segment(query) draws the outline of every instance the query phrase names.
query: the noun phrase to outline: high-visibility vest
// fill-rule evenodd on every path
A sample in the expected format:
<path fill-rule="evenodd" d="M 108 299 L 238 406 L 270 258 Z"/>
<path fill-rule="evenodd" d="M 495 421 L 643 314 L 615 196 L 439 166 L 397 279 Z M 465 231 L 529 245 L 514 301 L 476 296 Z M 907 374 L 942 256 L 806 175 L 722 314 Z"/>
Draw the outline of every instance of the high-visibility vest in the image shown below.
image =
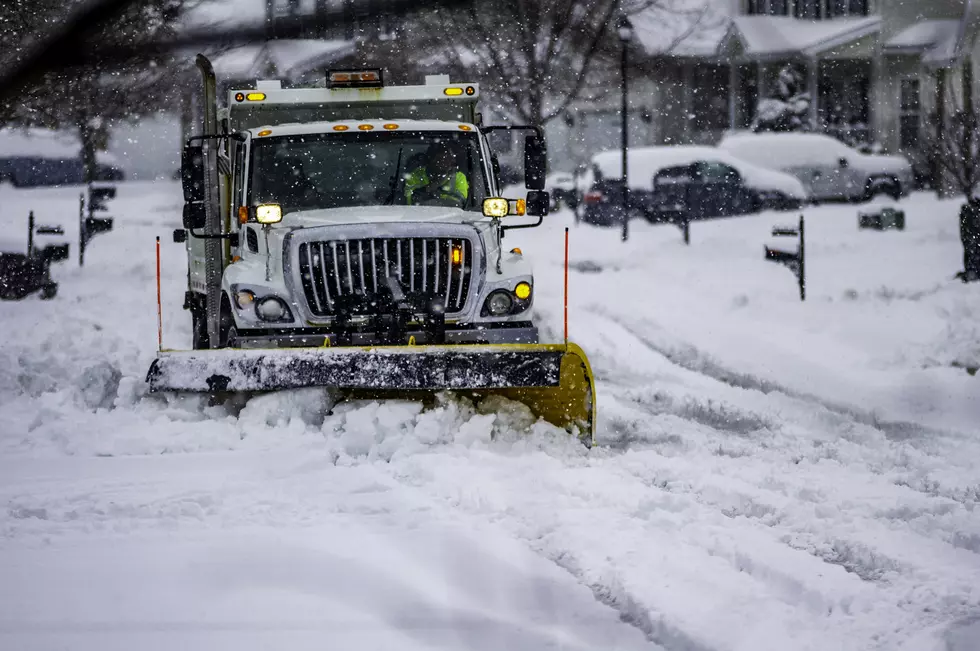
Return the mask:
<path fill-rule="evenodd" d="M 438 186 L 438 198 L 457 200 L 463 205 L 468 198 L 469 183 L 465 175 L 461 171 L 457 171 Z M 417 190 L 429 188 L 431 181 L 427 170 L 423 167 L 419 167 L 406 178 L 405 185 L 405 193 L 406 201 L 410 206 L 413 202 L 413 195 Z"/>

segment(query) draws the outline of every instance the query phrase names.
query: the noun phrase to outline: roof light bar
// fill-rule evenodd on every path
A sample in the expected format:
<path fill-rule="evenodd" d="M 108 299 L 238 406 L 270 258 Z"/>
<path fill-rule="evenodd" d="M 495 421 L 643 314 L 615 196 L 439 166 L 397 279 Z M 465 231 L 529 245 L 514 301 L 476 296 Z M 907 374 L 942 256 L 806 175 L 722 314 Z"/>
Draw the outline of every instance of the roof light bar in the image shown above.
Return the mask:
<path fill-rule="evenodd" d="M 383 69 L 377 69 L 335 70 L 328 70 L 327 77 L 327 87 L 331 89 L 336 88 L 378 88 L 383 87 Z"/>

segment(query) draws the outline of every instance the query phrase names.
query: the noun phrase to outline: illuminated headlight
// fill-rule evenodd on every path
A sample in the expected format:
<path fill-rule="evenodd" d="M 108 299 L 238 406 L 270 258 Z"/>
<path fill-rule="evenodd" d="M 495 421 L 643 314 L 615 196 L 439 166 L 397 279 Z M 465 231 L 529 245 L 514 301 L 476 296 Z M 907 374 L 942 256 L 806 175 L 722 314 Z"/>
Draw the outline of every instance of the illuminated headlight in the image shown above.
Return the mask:
<path fill-rule="evenodd" d="M 486 302 L 486 308 L 490 315 L 495 316 L 503 316 L 509 314 L 513 306 L 513 300 L 510 293 L 504 290 L 499 290 L 490 294 Z"/>
<path fill-rule="evenodd" d="M 277 204 L 264 204 L 256 207 L 255 209 L 256 221 L 262 224 L 271 224 L 281 222 L 283 217 L 281 206 Z"/>
<path fill-rule="evenodd" d="M 256 314 L 261 320 L 269 322 L 276 322 L 285 320 L 289 312 L 288 308 L 282 300 L 276 297 L 267 297 L 258 301 L 256 305 Z"/>
<path fill-rule="evenodd" d="M 240 290 L 234 294 L 234 299 L 236 304 L 239 309 L 244 309 L 250 306 L 254 303 L 255 299 L 254 293 L 248 290 Z"/>

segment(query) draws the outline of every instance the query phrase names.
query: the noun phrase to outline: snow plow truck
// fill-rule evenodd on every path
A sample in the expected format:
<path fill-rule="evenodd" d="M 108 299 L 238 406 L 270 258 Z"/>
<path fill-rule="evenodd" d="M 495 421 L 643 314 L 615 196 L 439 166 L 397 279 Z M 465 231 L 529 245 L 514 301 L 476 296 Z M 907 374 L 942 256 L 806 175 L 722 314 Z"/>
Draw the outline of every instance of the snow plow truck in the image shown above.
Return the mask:
<path fill-rule="evenodd" d="M 519 249 L 503 244 L 507 231 L 540 225 L 550 202 L 544 187 L 546 147 L 539 127 L 483 126 L 477 84 L 452 84 L 446 75 L 428 76 L 422 86 L 387 86 L 379 69 L 327 71 L 325 87 L 284 88 L 280 81 L 257 81 L 252 88 L 228 90 L 226 102 L 219 102 L 215 76 L 208 58 L 197 56 L 204 83 L 202 134 L 189 137 L 182 152 L 183 228 L 174 231 L 174 241 L 186 243 L 188 266 L 184 307 L 192 316 L 193 350 L 160 350 L 147 375 L 151 392 L 251 393 L 316 386 L 335 389 L 340 399 L 425 398 L 447 390 L 479 401 L 494 394 L 525 403 L 535 414 L 591 444 L 594 438 L 596 400 L 592 373 L 584 353 L 573 343 L 541 344 L 531 313 L 536 289 L 530 264 Z M 489 132 L 524 130 L 525 198 L 503 198 L 497 158 L 489 147 Z"/>

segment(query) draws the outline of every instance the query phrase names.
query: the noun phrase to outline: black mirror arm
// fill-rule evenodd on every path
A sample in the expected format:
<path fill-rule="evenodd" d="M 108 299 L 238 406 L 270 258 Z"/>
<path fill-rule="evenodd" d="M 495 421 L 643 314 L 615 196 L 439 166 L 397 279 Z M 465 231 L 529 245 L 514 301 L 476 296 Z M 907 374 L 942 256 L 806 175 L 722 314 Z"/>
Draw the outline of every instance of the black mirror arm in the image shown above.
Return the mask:
<path fill-rule="evenodd" d="M 537 222 L 529 224 L 511 225 L 501 225 L 501 232 L 503 233 L 508 230 L 512 230 L 528 228 L 534 228 L 540 226 L 543 222 L 544 217 L 539 215 Z"/>
<path fill-rule="evenodd" d="M 238 246 L 239 233 L 235 232 L 218 234 L 199 234 L 195 232 L 195 229 L 187 229 L 191 236 L 198 239 L 226 239 L 231 240 L 232 246 Z"/>

